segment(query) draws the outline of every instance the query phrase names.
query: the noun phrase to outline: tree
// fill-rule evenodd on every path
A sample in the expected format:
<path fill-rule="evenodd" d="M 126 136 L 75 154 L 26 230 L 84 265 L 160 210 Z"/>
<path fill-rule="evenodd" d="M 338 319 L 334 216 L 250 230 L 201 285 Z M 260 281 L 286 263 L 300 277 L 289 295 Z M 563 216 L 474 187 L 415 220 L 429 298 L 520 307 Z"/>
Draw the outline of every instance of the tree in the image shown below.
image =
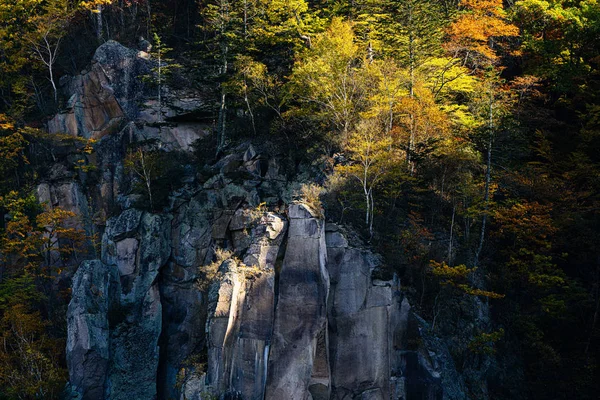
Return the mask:
<path fill-rule="evenodd" d="M 23 163 L 27 163 L 27 159 L 24 152 L 27 142 L 23 135 L 21 130 L 16 127 L 14 122 L 4 114 L 0 114 L 0 195 L 4 192 L 15 188 L 14 185 L 19 183 L 19 171 L 16 169 Z"/>
<path fill-rule="evenodd" d="M 160 162 L 158 154 L 156 150 L 149 150 L 143 149 L 141 146 L 130 150 L 125 160 L 125 168 L 136 175 L 140 179 L 148 197 L 151 211 L 153 210 L 155 205 L 153 195 L 153 191 L 156 179 L 160 173 Z"/>
<path fill-rule="evenodd" d="M 144 76 L 144 80 L 156 85 L 157 89 L 158 115 L 158 123 L 163 123 L 163 91 L 166 80 L 170 77 L 175 70 L 182 66 L 176 63 L 175 63 L 173 59 L 165 56 L 174 49 L 166 47 L 158 34 L 154 32 L 154 45 L 150 54 L 156 61 L 156 65 L 151 69 L 152 75 L 148 75 Z"/>
<path fill-rule="evenodd" d="M 112 4 L 114 0 L 91 0 L 87 1 L 81 1 L 79 5 L 85 9 L 89 10 L 92 15 L 95 16 L 96 24 L 96 38 L 98 42 L 102 41 L 103 35 L 103 13 L 104 7 Z"/>
<path fill-rule="evenodd" d="M 501 0 L 461 0 L 460 5 L 463 11 L 447 30 L 451 40 L 449 49 L 463 56 L 465 61 L 469 60 L 477 65 L 485 65 L 498 61 L 497 51 L 501 49 L 502 39 L 518 36 L 519 32 L 518 28 L 507 21 L 507 16 Z"/>
<path fill-rule="evenodd" d="M 42 319 L 40 312 L 32 311 L 28 305 L 11 301 L 8 306 L 0 306 L 2 317 L 0 324 L 0 339 L 3 344 L 0 349 L 0 395 L 10 398 L 23 399 L 41 398 L 46 399 L 58 399 L 64 387 L 67 375 L 66 370 L 60 367 L 59 356 L 64 342 L 49 337 L 46 332 L 49 322 Z M 0 283 L 0 292 L 8 291 L 12 294 L 22 289 L 14 285 L 15 281 Z"/>
<path fill-rule="evenodd" d="M 407 163 L 410 171 L 414 173 L 414 163 L 411 159 L 415 151 L 416 137 L 418 131 L 416 110 L 423 107 L 420 103 L 420 98 L 415 94 L 415 90 L 419 83 L 420 68 L 431 59 L 441 54 L 442 21 L 439 3 L 430 1 L 412 0 L 405 1 L 387 0 L 385 1 L 367 1 L 363 10 L 358 19 L 368 41 L 368 48 L 372 54 L 381 53 L 386 57 L 383 61 L 386 66 L 390 64 L 390 57 L 405 71 L 404 84 L 409 100 L 404 103 L 411 106 L 403 108 L 408 117 Z M 391 95 L 389 87 L 384 87 L 388 97 L 390 121 L 389 128 L 391 130 L 393 118 Z M 399 93 L 397 89 L 391 92 Z"/>
<path fill-rule="evenodd" d="M 377 120 L 363 120 L 349 136 L 346 148 L 350 162 L 346 165 L 342 165 L 338 167 L 338 171 L 343 175 L 356 179 L 359 183 L 364 196 L 365 206 L 365 224 L 368 230 L 370 239 L 373 233 L 373 223 L 375 208 L 375 204 L 373 191 L 382 180 L 385 174 L 389 172 L 389 168 L 393 160 L 393 154 L 391 150 L 392 141 L 390 136 L 386 134 L 385 130 Z"/>
<path fill-rule="evenodd" d="M 511 92 L 506 87 L 502 87 L 502 82 L 496 71 L 493 67 L 488 67 L 482 85 L 480 96 L 475 106 L 481 119 L 479 130 L 484 132 L 485 166 L 483 201 L 483 206 L 479 242 L 474 254 L 474 265 L 478 265 L 485 238 L 491 199 L 492 170 L 493 148 L 497 133 L 499 130 L 499 124 L 510 110 L 512 99 Z"/>
<path fill-rule="evenodd" d="M 248 56 L 239 56 L 235 63 L 237 72 L 239 76 L 235 81 L 243 96 L 254 124 L 254 118 L 251 111 L 250 101 L 249 98 L 252 91 L 256 97 L 255 102 L 262 106 L 266 107 L 273 111 L 283 123 L 282 108 L 283 103 L 282 94 L 282 84 L 276 76 L 269 73 L 265 64 L 254 60 Z"/>
<path fill-rule="evenodd" d="M 390 58 L 373 60 L 366 65 L 368 78 L 371 83 L 371 87 L 369 93 L 369 107 L 365 115 L 373 117 L 385 115 L 386 125 L 386 131 L 390 134 L 396 122 L 396 118 L 397 104 L 407 95 L 406 84 L 408 77 L 405 69 L 401 68 L 395 60 Z"/>
<path fill-rule="evenodd" d="M 7 109 L 19 101 L 23 101 L 26 82 L 35 78 L 35 71 L 30 68 L 31 64 L 41 63 L 48 72 L 55 99 L 57 98 L 56 79 L 54 68 L 57 58 L 62 23 L 69 20 L 71 13 L 66 0 L 39 1 L 35 0 L 26 0 L 22 1 L 9 1 L 0 3 L 0 19 L 3 23 L 0 29 L 0 84 L 3 88 L 2 95 Z"/>
<path fill-rule="evenodd" d="M 361 68 L 359 48 L 354 41 L 354 35 L 351 24 L 335 17 L 326 32 L 318 36 L 314 42 L 312 48 L 307 50 L 295 65 L 288 86 L 288 98 L 298 99 L 303 104 L 315 111 L 320 118 L 327 124 L 332 126 L 338 134 L 342 136 L 342 140 L 346 140 L 364 104 L 365 95 L 364 88 L 363 72 Z"/>
<path fill-rule="evenodd" d="M 67 261 L 78 262 L 70 258 L 83 251 L 81 247 L 86 240 L 85 233 L 74 224 L 75 214 L 57 207 L 41 209 L 34 196 L 22 196 L 14 190 L 0 197 L 0 208 L 6 211 L 7 221 L 0 231 L 0 337 L 3 344 L 0 349 L 0 396 L 23 399 L 38 398 L 58 398 L 66 381 L 66 370 L 59 365 L 65 342 L 50 335 L 50 327 L 56 323 L 52 319 L 65 300 L 55 291 L 52 283 L 61 273 Z"/>
<path fill-rule="evenodd" d="M 58 92 L 55 80 L 55 76 L 54 67 L 56 62 L 63 33 L 57 22 L 53 21 L 43 22 L 40 21 L 38 31 L 34 33 L 34 37 L 28 39 L 32 48 L 39 60 L 48 68 L 49 80 L 52 86 L 54 94 L 54 102 L 58 103 Z"/>

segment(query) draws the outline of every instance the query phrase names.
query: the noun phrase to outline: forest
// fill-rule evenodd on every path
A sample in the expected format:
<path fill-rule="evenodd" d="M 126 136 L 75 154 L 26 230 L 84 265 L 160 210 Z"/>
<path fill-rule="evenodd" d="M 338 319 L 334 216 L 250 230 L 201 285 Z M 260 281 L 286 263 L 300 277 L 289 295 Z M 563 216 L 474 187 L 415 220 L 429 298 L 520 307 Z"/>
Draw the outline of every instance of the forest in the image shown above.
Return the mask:
<path fill-rule="evenodd" d="M 65 78 L 87 72 L 97 46 L 112 40 L 142 52 L 154 64 L 141 80 L 157 105 L 159 128 L 174 122 L 163 110 L 171 91 L 192 89 L 204 94 L 203 106 L 194 115 L 209 126 L 210 135 L 191 146 L 194 150 L 172 157 L 154 144 L 129 150 L 124 166 L 143 209 L 159 214 L 169 207 L 169 194 L 185 185 L 177 179 L 191 167 L 200 174 L 243 141 L 268 142 L 284 156 L 286 178 L 304 182 L 304 199 L 323 208 L 325 220 L 351 227 L 363 244 L 381 256 L 384 276 L 396 274 L 415 311 L 447 345 L 472 399 L 597 399 L 600 385 L 600 10 L 596 0 L 0 0 L 0 317 L 0 399 L 61 399 L 68 377 L 65 350 L 72 275 L 81 261 L 96 257 L 103 231 L 100 218 L 82 227 L 74 211 L 39 203 L 39 184 L 52 179 L 51 165 L 59 160 L 81 185 L 94 185 L 102 173 L 94 162 L 98 138 L 48 132 L 53 116 L 73 106 L 65 91 Z"/>

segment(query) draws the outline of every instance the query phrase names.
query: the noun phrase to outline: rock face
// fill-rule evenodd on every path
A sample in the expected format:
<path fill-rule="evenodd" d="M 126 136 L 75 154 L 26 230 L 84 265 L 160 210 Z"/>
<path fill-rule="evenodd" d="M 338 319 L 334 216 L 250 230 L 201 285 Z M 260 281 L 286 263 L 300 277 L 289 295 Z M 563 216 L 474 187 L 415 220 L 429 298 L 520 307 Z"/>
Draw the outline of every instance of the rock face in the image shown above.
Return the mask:
<path fill-rule="evenodd" d="M 100 139 L 108 135 L 118 133 L 131 121 L 136 121 L 137 134 L 147 139 L 160 138 L 162 142 L 174 148 L 188 149 L 192 143 L 210 132 L 210 123 L 200 122 L 189 116 L 203 107 L 203 101 L 195 94 L 171 92 L 166 88 L 160 88 L 163 99 L 161 104 L 152 98 L 157 96 L 157 89 L 143 83 L 145 78 L 152 80 L 154 61 L 149 59 L 147 54 L 130 49 L 114 41 L 110 40 L 97 49 L 93 57 L 90 70 L 73 77 L 66 77 L 61 80 L 62 91 L 68 96 L 64 110 L 48 122 L 49 133 L 60 133 L 91 139 Z M 161 124 L 168 120 L 178 120 L 178 123 Z"/>
<path fill-rule="evenodd" d="M 116 295 L 119 289 L 118 275 L 115 267 L 106 265 L 98 260 L 82 263 L 73 280 L 73 296 L 68 308 L 68 320 L 67 361 L 72 389 L 84 399 L 100 399 L 106 397 L 106 383 L 111 355 L 110 350 L 109 310 L 113 308 L 117 301 Z"/>
<path fill-rule="evenodd" d="M 118 131 L 125 119 L 133 117 L 137 111 L 136 103 L 142 94 L 142 86 L 138 76 L 149 73 L 150 69 L 149 63 L 138 55 L 136 51 L 127 48 L 114 41 L 110 41 L 98 48 L 93 58 L 91 70 L 87 72 L 62 82 L 64 91 L 70 94 L 66 111 L 55 116 L 49 123 L 49 133 L 61 132 L 76 136 L 98 139 L 108 134 Z"/>
<path fill-rule="evenodd" d="M 307 205 L 291 205 L 288 211 L 290 223 L 286 252 L 279 277 L 279 295 L 276 309 L 272 343 L 268 368 L 269 376 L 265 399 L 309 399 L 309 386 L 317 383 L 329 389 L 329 371 L 327 349 L 326 308 L 329 289 L 329 278 L 326 268 L 326 251 L 324 221 L 317 218 Z"/>
<path fill-rule="evenodd" d="M 156 398 L 156 381 L 159 357 L 158 341 L 162 330 L 162 307 L 157 280 L 160 268 L 165 264 L 171 253 L 169 219 L 162 216 L 145 213 L 130 209 L 109 221 L 102 242 L 102 259 L 83 263 L 75 275 L 73 286 L 75 293 L 68 310 L 69 334 L 68 344 L 70 380 L 73 388 L 84 399 L 109 398 L 113 399 L 144 398 Z"/>
<path fill-rule="evenodd" d="M 202 233 L 189 236 L 194 227 L 181 229 L 181 214 L 176 219 L 129 209 L 109 220 L 103 239 L 102 259 L 83 263 L 74 278 L 74 296 L 69 308 L 69 339 L 67 347 L 71 388 L 82 399 L 164 398 L 199 399 L 208 394 L 224 398 L 255 399 L 444 399 L 444 383 L 440 373 L 451 360 L 444 352 L 442 365 L 434 352 L 413 342 L 425 342 L 419 332 L 421 321 L 411 313 L 408 303 L 400 291 L 398 279 L 383 281 L 372 278 L 377 266 L 375 257 L 367 251 L 349 246 L 342 233 L 326 224 L 306 204 L 291 204 L 286 215 L 242 209 L 228 213 L 225 233 L 206 227 Z M 206 262 L 206 253 L 193 248 L 203 248 L 208 233 L 213 244 L 222 236 L 231 237 L 232 255 L 221 262 L 214 280 L 207 290 L 192 283 L 202 271 L 185 265 Z M 182 238 L 198 240 L 183 254 L 175 251 Z M 189 368 L 189 358 L 204 358 L 203 365 Z M 461 393 L 459 380 L 446 383 L 454 386 L 453 392 Z M 212 223 L 221 224 L 222 214 Z M 186 374 L 180 375 L 181 368 L 188 368 Z"/>
<path fill-rule="evenodd" d="M 325 223 L 321 211 L 290 199 L 289 186 L 277 157 L 257 145 L 241 144 L 210 167 L 211 178 L 192 173 L 159 214 L 136 209 L 123 163 L 128 145 L 141 139 L 157 138 L 170 150 L 187 150 L 191 141 L 204 136 L 202 123 L 152 127 L 162 118 L 185 119 L 202 105 L 200 98 L 180 96 L 178 105 L 160 109 L 147 96 L 138 76 L 148 72 L 153 61 L 110 40 L 98 49 L 90 70 L 65 83 L 72 107 L 52 120 L 49 131 L 99 139 L 94 162 L 100 172 L 91 184 L 85 174 L 69 174 L 59 164 L 37 191 L 39 199 L 80 213 L 88 231 L 103 233 L 99 259 L 83 262 L 73 277 L 73 295 L 68 311 L 67 363 L 69 368 L 69 396 L 80 399 L 143 400 L 161 399 L 202 400 L 208 398 L 266 400 L 408 400 L 468 399 L 445 345 L 428 334 L 427 324 L 412 313 L 397 278 L 381 280 L 374 278 L 381 265 L 367 249 L 350 245 L 341 227 Z"/>

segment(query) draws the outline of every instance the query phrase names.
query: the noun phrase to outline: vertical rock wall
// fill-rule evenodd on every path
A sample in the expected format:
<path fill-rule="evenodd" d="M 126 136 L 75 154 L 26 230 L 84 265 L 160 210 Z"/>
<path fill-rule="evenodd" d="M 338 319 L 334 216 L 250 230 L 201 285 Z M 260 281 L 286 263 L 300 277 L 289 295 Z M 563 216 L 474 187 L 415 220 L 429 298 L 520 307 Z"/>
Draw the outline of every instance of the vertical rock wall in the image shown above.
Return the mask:
<path fill-rule="evenodd" d="M 270 212 L 252 217 L 243 208 L 229 213 L 223 235 L 229 239 L 234 255 L 223 261 L 207 293 L 194 284 L 199 270 L 191 268 L 206 261 L 206 239 L 214 243 L 221 234 L 205 220 L 204 234 L 193 234 L 194 221 L 183 227 L 181 217 L 160 216 L 129 209 L 109 221 L 103 238 L 102 259 L 83 263 L 75 275 L 72 301 L 69 308 L 69 337 L 67 350 L 72 391 L 82 399 L 166 399 L 170 398 L 197 399 L 210 395 L 224 398 L 312 400 L 341 399 L 414 399 L 418 398 L 441 399 L 443 395 L 438 367 L 423 347 L 410 348 L 408 340 L 419 336 L 418 328 L 396 280 L 382 281 L 372 277 L 377 264 L 373 254 L 349 245 L 337 226 L 325 224 L 306 204 L 291 204 L 286 216 Z M 191 357 L 201 357 L 206 354 L 204 368 L 184 377 L 178 374 Z M 194 237 L 192 241 L 183 255 L 180 245 Z"/>
<path fill-rule="evenodd" d="M 273 338 L 269 357 L 266 399 L 280 399 L 301 400 L 309 398 L 309 385 L 313 379 L 325 379 L 325 387 L 329 387 L 329 371 L 326 351 L 319 351 L 318 345 L 324 346 L 327 340 L 326 319 L 326 307 L 329 290 L 329 278 L 326 268 L 326 253 L 324 221 L 316 217 L 313 211 L 306 205 L 291 205 L 288 211 L 290 222 L 286 251 L 279 278 L 279 293 L 275 315 Z M 319 360 L 320 355 L 325 360 Z"/>

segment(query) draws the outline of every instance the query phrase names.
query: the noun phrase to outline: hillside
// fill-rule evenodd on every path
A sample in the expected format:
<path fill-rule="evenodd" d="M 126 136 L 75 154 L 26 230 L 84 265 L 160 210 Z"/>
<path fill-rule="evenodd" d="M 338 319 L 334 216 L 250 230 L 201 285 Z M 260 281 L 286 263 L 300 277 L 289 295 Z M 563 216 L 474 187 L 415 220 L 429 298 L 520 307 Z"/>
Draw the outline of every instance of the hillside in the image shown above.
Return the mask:
<path fill-rule="evenodd" d="M 600 132 L 599 127 L 600 7 L 595 0 L 576 2 L 522 0 L 509 4 L 494 0 L 313 1 L 307 0 L 46 0 L 0 1 L 0 237 L 0 399 L 338 399 L 474 399 L 596 399 L 599 388 L 600 232 Z"/>

